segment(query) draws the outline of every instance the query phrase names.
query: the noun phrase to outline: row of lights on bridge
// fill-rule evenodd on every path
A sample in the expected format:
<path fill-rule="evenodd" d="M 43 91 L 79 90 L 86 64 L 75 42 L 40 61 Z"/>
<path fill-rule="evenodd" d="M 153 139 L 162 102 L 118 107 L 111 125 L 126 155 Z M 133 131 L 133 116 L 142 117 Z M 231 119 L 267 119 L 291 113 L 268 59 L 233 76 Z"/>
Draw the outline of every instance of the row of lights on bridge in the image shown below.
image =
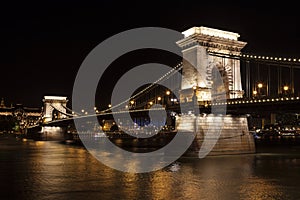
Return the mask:
<path fill-rule="evenodd" d="M 282 61 L 295 62 L 299 61 L 297 62 L 300 62 L 300 59 L 292 58 L 288 58 L 274 57 L 264 56 L 260 56 L 245 54 L 241 54 L 240 57 L 244 57 L 248 58 L 259 59 L 269 60 Z"/>
<path fill-rule="evenodd" d="M 287 98 L 277 98 L 267 99 L 251 100 L 235 101 L 223 102 L 219 103 L 215 103 L 207 104 L 211 106 L 212 105 L 225 105 L 236 104 L 240 104 L 257 103 L 273 102 L 280 101 L 287 101 L 300 100 L 300 97 L 289 97 L 291 98 L 285 97 Z M 153 102 L 149 102 L 150 105 L 153 105 Z"/>
<path fill-rule="evenodd" d="M 217 103 L 207 104 L 211 106 L 212 105 L 226 105 L 241 104 L 258 103 L 274 102 L 283 101 L 287 101 L 300 100 L 300 97 L 289 97 L 291 98 L 285 97 L 287 98 L 280 98 L 264 99 L 254 100 L 238 101 L 233 101 Z"/>
<path fill-rule="evenodd" d="M 236 56 L 247 58 L 255 59 L 270 60 L 277 61 L 294 62 L 300 62 L 300 57 L 299 59 L 295 58 L 285 58 L 279 57 L 265 56 L 261 56 L 246 54 L 229 54 L 227 55 L 231 56 L 229 55 Z M 213 52 L 215 51 L 208 50 L 208 52 L 213 53 L 217 53 L 218 55 L 218 52 Z"/>

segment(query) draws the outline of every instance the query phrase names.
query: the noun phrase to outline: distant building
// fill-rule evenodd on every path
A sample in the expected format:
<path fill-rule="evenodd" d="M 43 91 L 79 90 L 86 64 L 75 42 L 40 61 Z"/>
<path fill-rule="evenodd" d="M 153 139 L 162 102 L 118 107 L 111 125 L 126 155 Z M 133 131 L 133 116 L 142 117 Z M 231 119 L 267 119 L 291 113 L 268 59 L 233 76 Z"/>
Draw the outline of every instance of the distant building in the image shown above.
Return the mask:
<path fill-rule="evenodd" d="M 4 108 L 5 107 L 4 98 L 1 99 L 0 108 Z"/>
<path fill-rule="evenodd" d="M 0 108 L 0 131 L 9 131 L 18 129 L 19 130 L 24 129 L 25 127 L 34 125 L 39 122 L 41 118 L 42 110 L 42 108 L 34 108 L 26 107 L 21 104 L 12 105 L 8 107 L 6 106 L 3 98 L 1 99 Z"/>

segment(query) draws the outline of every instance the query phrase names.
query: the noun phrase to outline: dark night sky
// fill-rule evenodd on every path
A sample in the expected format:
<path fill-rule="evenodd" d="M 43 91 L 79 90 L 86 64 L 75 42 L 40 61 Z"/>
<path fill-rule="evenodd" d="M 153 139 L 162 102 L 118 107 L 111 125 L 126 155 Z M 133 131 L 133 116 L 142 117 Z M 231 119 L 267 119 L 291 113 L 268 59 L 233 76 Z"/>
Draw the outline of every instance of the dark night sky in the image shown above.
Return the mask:
<path fill-rule="evenodd" d="M 204 26 L 236 32 L 241 35 L 240 39 L 248 43 L 243 51 L 260 55 L 264 55 L 300 58 L 300 29 L 299 25 L 300 13 L 296 4 L 286 1 L 262 3 L 262 1 L 232 1 L 220 3 L 213 1 L 203 4 L 203 1 L 116 1 L 110 0 L 100 1 L 42 0 L 44 1 L 14 1 L 8 5 L 2 5 L 1 18 L 1 30 L 2 34 L 0 48 L 2 57 L 0 61 L 1 68 L 0 89 L 0 96 L 5 98 L 6 104 L 15 103 L 21 103 L 27 106 L 41 106 L 43 95 L 64 95 L 71 97 L 73 84 L 77 71 L 87 54 L 98 44 L 109 37 L 120 32 L 133 28 L 148 26 L 155 26 L 173 29 L 179 31 L 183 31 L 193 26 Z"/>

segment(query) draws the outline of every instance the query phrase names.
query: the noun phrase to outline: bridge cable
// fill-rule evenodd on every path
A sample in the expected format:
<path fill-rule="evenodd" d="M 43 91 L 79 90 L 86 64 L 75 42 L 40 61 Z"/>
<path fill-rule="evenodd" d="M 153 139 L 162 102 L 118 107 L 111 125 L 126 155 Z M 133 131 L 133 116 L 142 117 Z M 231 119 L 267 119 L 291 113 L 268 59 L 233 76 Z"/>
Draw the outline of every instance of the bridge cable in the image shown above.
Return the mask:
<path fill-rule="evenodd" d="M 58 109 L 52 104 L 49 105 L 52 107 L 56 110 L 62 114 L 63 114 L 70 117 L 73 117 L 76 116 L 68 113 L 65 113 L 62 111 Z"/>
<path fill-rule="evenodd" d="M 173 74 L 179 71 L 183 67 L 183 63 L 182 62 L 178 64 L 168 72 L 158 79 L 142 90 L 136 94 L 127 99 L 112 107 L 101 111 L 102 112 L 106 112 L 114 108 L 116 108 L 128 102 L 133 99 L 142 94 L 154 86 L 156 86 L 157 83 L 162 82 L 170 78 L 171 76 L 168 75 Z"/>

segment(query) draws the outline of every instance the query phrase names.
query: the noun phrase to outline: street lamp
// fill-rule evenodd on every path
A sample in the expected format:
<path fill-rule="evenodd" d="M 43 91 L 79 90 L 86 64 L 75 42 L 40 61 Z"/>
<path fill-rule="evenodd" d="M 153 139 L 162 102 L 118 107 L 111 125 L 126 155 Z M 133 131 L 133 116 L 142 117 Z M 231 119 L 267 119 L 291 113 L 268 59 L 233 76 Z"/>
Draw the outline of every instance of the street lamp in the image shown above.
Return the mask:
<path fill-rule="evenodd" d="M 257 85 L 258 89 L 257 93 L 259 96 L 260 98 L 263 94 L 263 93 L 262 89 L 264 85 L 262 84 L 264 83 L 258 83 Z"/>
<path fill-rule="evenodd" d="M 252 95 L 253 93 L 253 98 L 256 98 L 258 93 L 258 91 L 257 90 L 253 90 Z"/>
<path fill-rule="evenodd" d="M 284 94 L 285 95 L 287 95 L 288 94 L 289 86 L 285 85 L 283 86 Z"/>
<path fill-rule="evenodd" d="M 132 100 L 130 102 L 130 107 L 132 110 L 135 106 L 135 102 L 136 101 Z"/>
<path fill-rule="evenodd" d="M 158 98 L 157 96 L 157 100 L 160 101 L 161 99 L 160 95 Z"/>
<path fill-rule="evenodd" d="M 165 105 L 168 105 L 169 104 L 169 100 L 171 92 L 168 90 L 166 92 L 166 97 L 164 97 Z"/>
<path fill-rule="evenodd" d="M 110 104 L 108 104 L 108 107 L 111 108 L 113 106 Z"/>

